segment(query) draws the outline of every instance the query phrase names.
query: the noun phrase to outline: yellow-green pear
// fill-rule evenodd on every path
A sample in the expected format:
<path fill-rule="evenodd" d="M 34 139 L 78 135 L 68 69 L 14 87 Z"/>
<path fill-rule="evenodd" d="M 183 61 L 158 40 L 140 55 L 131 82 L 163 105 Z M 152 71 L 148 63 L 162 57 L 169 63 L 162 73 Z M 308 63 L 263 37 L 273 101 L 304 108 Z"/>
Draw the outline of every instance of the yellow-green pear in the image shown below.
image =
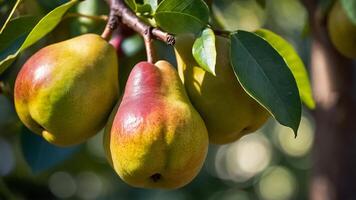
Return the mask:
<path fill-rule="evenodd" d="M 171 189 L 181 187 L 190 182 L 199 172 L 204 162 L 207 153 L 208 145 L 208 134 L 204 123 L 200 116 L 191 104 L 179 77 L 177 72 L 172 65 L 165 61 L 158 61 L 155 65 L 147 62 L 140 62 L 134 67 L 129 76 L 121 102 L 118 107 L 113 113 L 112 118 L 108 124 L 105 131 L 104 144 L 109 161 L 119 176 L 127 183 L 135 187 Z"/>
<path fill-rule="evenodd" d="M 269 113 L 245 92 L 235 76 L 230 61 L 230 41 L 226 38 L 216 36 L 216 44 L 217 56 L 215 72 L 216 77 L 203 69 L 197 64 L 192 55 L 192 47 L 195 39 L 194 36 L 186 34 L 177 37 L 175 48 L 179 74 L 186 88 L 193 105 L 201 115 L 206 124 L 208 130 L 210 142 L 214 144 L 226 144 L 234 141 L 246 134 L 255 131 L 265 123 L 269 117 Z"/>
<path fill-rule="evenodd" d="M 48 142 L 60 146 L 65 146 L 79 144 L 95 134 L 104 127 L 108 117 L 119 95 L 118 76 L 118 63 L 115 49 L 109 43 L 99 36 L 94 34 L 86 34 L 68 40 L 50 45 L 40 50 L 27 60 L 18 75 L 16 80 L 14 93 L 16 110 L 21 120 L 29 129 L 38 134 L 43 136 Z"/>
<path fill-rule="evenodd" d="M 343 55 L 349 58 L 356 58 L 356 25 L 350 20 L 342 6 L 339 0 L 334 3 L 334 4 L 328 16 L 328 22 L 327 26 L 330 38 L 332 43 L 339 52 Z"/>

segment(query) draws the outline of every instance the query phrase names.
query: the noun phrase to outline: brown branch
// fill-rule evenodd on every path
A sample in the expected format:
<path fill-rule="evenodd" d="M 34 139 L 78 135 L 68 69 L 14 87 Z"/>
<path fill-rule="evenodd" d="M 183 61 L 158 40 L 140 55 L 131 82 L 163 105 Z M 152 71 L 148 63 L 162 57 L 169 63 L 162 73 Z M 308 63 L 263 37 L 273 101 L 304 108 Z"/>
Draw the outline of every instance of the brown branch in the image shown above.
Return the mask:
<path fill-rule="evenodd" d="M 119 22 L 127 26 L 140 34 L 144 38 L 147 56 L 147 60 L 150 62 L 154 62 L 154 50 L 152 42 L 152 39 L 157 39 L 162 41 L 170 45 L 174 45 L 175 41 L 174 36 L 159 29 L 150 26 L 145 23 L 140 19 L 125 5 L 124 0 L 111 0 L 110 4 L 111 10 L 108 23 L 102 35 L 103 38 L 108 39 L 111 35 L 113 30 L 117 29 Z"/>

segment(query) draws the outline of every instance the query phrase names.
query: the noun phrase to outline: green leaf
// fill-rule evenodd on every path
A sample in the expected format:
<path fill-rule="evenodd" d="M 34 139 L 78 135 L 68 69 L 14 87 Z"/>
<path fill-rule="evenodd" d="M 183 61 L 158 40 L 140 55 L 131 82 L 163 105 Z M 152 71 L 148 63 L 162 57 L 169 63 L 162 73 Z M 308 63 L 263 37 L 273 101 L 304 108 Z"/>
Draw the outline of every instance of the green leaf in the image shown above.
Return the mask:
<path fill-rule="evenodd" d="M 159 27 L 168 32 L 175 34 L 186 33 L 186 32 L 197 33 L 201 31 L 207 24 L 209 20 L 209 9 L 205 2 L 201 0 L 163 0 L 159 5 L 154 16 L 155 21 Z"/>
<path fill-rule="evenodd" d="M 354 0 L 341 0 L 342 5 L 344 9 L 345 10 L 347 15 L 355 26 L 356 24 L 356 1 Z"/>
<path fill-rule="evenodd" d="M 0 52 L 7 48 L 15 41 L 20 37 L 29 33 L 39 20 L 38 17 L 32 16 L 22 16 L 17 18 L 11 19 L 8 23 L 8 24 L 4 30 L 0 35 Z"/>
<path fill-rule="evenodd" d="M 291 44 L 278 35 L 269 30 L 264 29 L 256 30 L 256 34 L 266 40 L 284 59 L 289 68 L 293 74 L 297 84 L 299 91 L 301 99 L 309 108 L 314 109 L 315 107 L 315 103 L 312 94 L 312 92 L 308 74 L 303 62 L 296 52 Z"/>
<path fill-rule="evenodd" d="M 17 0 L 14 5 L 10 13 L 5 22 L 0 31 L 0 35 L 2 33 L 10 20 L 15 11 L 17 7 L 21 1 L 22 0 Z"/>
<path fill-rule="evenodd" d="M 8 55 L 6 55 L 6 58 L 0 61 L 0 74 L 4 72 L 6 69 L 14 60 L 18 55 L 21 52 L 39 40 L 43 37 L 48 33 L 54 29 L 61 20 L 62 17 L 67 11 L 70 8 L 76 3 L 79 1 L 77 0 L 73 0 L 56 8 L 49 13 L 40 20 L 27 36 L 24 40 L 20 47 L 16 50 L 9 51 Z"/>
<path fill-rule="evenodd" d="M 247 93 L 269 111 L 279 123 L 293 129 L 296 136 L 301 118 L 301 105 L 297 85 L 292 73 L 283 59 L 273 47 L 267 42 L 256 34 L 244 31 L 239 31 L 231 35 L 231 61 L 235 75 Z"/>
<path fill-rule="evenodd" d="M 206 28 L 206 29 L 202 31 L 201 35 L 196 39 L 193 45 L 192 52 L 193 56 L 200 67 L 201 67 L 208 72 L 214 75 L 215 76 L 216 55 L 217 55 L 216 51 L 215 42 L 215 35 L 213 31 L 209 28 Z"/>

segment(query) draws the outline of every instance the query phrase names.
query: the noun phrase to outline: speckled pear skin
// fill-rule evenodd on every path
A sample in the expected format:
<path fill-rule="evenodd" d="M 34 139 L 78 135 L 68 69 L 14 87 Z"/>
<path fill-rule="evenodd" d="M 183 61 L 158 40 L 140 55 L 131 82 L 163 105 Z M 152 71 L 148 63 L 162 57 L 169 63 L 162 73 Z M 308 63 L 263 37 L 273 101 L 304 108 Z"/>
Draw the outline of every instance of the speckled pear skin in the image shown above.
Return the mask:
<path fill-rule="evenodd" d="M 230 41 L 226 38 L 218 36 L 216 38 L 217 59 L 216 62 L 216 76 L 207 72 L 197 64 L 192 55 L 192 47 L 195 39 L 193 35 L 186 34 L 176 38 L 175 50 L 178 66 L 178 71 L 193 105 L 201 115 L 205 122 L 208 130 L 210 142 L 214 144 L 224 144 L 232 142 L 240 138 L 248 133 L 254 132 L 258 129 L 266 122 L 270 115 L 267 111 L 246 93 L 236 78 L 230 62 Z"/>
<path fill-rule="evenodd" d="M 27 60 L 18 75 L 15 84 L 15 89 L 14 94 L 16 110 L 21 120 L 29 129 L 38 134 L 43 136 L 48 142 L 60 146 L 67 146 L 81 143 L 95 134 L 104 127 L 108 117 L 119 96 L 118 73 L 118 63 L 115 49 L 107 42 L 99 36 L 94 34 L 86 34 L 68 40 L 50 45 L 40 50 Z"/>
<path fill-rule="evenodd" d="M 197 175 L 201 168 L 206 157 L 208 146 L 208 137 L 206 128 L 204 123 L 200 116 L 191 104 L 186 94 L 183 86 L 176 71 L 172 65 L 165 61 L 158 61 L 155 65 L 145 62 L 138 63 L 133 69 L 130 74 L 121 103 L 116 113 L 112 118 L 112 122 L 108 123 L 104 140 L 104 144 L 109 161 L 121 178 L 127 183 L 135 187 L 170 189 L 182 187 L 188 183 Z"/>

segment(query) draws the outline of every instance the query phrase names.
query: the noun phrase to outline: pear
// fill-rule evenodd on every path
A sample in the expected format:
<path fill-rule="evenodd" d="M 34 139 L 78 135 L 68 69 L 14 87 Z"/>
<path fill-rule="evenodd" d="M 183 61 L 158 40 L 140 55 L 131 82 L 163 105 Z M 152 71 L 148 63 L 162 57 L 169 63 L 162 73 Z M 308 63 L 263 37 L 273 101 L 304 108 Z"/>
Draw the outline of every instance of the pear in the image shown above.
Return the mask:
<path fill-rule="evenodd" d="M 118 98 L 119 93 L 118 76 L 118 63 L 115 49 L 109 43 L 99 36 L 94 34 L 86 34 L 68 40 L 50 45 L 40 50 L 27 60 L 18 75 L 15 84 L 14 98 L 16 110 L 21 120 L 29 129 L 38 134 L 43 136 L 48 142 L 60 146 L 67 146 L 81 143 L 96 133 L 105 126 L 108 117 Z"/>
<path fill-rule="evenodd" d="M 208 134 L 204 123 L 197 111 L 192 106 L 176 71 L 171 64 L 165 61 L 159 61 L 155 64 L 151 64 L 147 62 L 141 62 L 136 65 L 130 73 L 122 100 L 117 110 L 113 114 L 111 122 L 107 126 L 104 141 L 107 156 L 111 164 L 120 177 L 127 183 L 135 187 L 150 188 L 159 188 L 168 189 L 181 187 L 188 183 L 197 175 L 201 168 L 206 157 L 208 146 Z"/>
<path fill-rule="evenodd" d="M 261 127 L 269 117 L 268 112 L 246 93 L 236 78 L 230 63 L 230 44 L 228 39 L 218 36 L 216 38 L 216 43 L 217 57 L 215 70 L 216 76 L 209 73 L 204 70 L 197 64 L 192 55 L 192 47 L 195 39 L 193 35 L 186 34 L 176 37 L 175 51 L 178 65 L 178 72 L 185 86 L 192 103 L 201 115 L 207 126 L 210 142 L 214 144 L 226 144 L 234 141 L 246 134 L 254 131 Z"/>
<path fill-rule="evenodd" d="M 332 43 L 339 52 L 346 57 L 351 58 L 356 58 L 356 26 L 348 17 L 346 12 L 342 6 L 340 1 L 336 1 L 333 6 L 328 16 L 328 22 L 327 26 L 329 35 Z"/>

